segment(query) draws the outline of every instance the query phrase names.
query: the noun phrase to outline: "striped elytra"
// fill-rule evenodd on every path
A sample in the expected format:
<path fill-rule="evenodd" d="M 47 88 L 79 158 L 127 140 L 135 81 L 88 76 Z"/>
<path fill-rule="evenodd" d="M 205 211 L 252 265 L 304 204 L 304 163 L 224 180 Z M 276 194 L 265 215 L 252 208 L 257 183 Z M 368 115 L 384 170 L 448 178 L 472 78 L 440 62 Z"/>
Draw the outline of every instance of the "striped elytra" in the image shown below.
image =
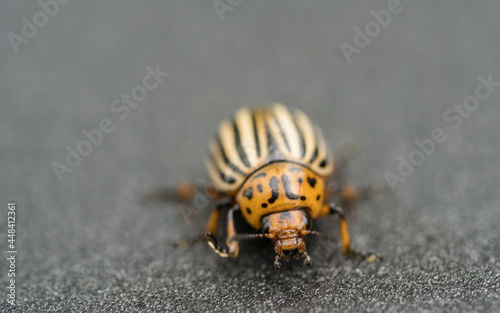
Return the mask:
<path fill-rule="evenodd" d="M 301 111 L 296 109 L 292 111 L 282 104 L 274 103 L 268 107 L 251 109 L 243 108 L 236 112 L 233 118 L 222 122 L 216 136 L 210 143 L 209 155 L 206 160 L 206 167 L 209 175 L 216 188 L 228 194 L 236 194 L 241 186 L 249 176 L 267 164 L 280 161 L 288 161 L 305 166 L 321 177 L 325 177 L 331 174 L 334 168 L 333 156 L 330 149 L 326 143 L 319 128 L 311 123 L 308 117 Z"/>

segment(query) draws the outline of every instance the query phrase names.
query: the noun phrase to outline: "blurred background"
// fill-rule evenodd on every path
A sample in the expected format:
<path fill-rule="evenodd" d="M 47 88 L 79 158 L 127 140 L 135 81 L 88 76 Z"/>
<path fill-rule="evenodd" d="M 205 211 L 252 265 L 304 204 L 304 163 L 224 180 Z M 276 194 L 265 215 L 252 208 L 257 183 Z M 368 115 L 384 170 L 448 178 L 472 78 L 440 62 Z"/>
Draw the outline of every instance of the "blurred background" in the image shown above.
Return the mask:
<path fill-rule="evenodd" d="M 9 305 L 7 295 L 1 297 L 0 311 L 76 311 L 286 311 L 290 309 L 315 312 L 350 311 L 438 311 L 491 312 L 500 310 L 500 175 L 499 138 L 500 66 L 500 3 L 496 1 L 265 1 L 255 0 L 139 1 L 6 1 L 0 3 L 0 89 L 1 99 L 0 132 L 1 237 L 0 283 L 4 293 L 8 284 L 7 202 L 16 202 L 16 306 Z M 383 185 L 389 190 L 383 199 L 358 204 L 348 218 L 354 246 L 379 253 L 385 261 L 368 264 L 344 258 L 337 247 L 312 238 L 307 242 L 314 263 L 308 268 L 297 262 L 287 263 L 280 272 L 274 270 L 272 245 L 268 242 L 244 242 L 238 259 L 219 259 L 203 242 L 185 249 L 172 244 L 199 231 L 209 212 L 208 205 L 190 210 L 171 202 L 142 205 L 140 195 L 186 181 L 207 182 L 203 165 L 207 144 L 223 118 L 230 117 L 239 107 L 265 104 L 274 101 L 302 110 L 319 125 L 334 150 L 352 141 L 359 143 L 363 153 L 348 165 L 347 178 L 356 185 Z M 317 223 L 319 229 L 337 234 L 337 219 L 327 218 Z"/>

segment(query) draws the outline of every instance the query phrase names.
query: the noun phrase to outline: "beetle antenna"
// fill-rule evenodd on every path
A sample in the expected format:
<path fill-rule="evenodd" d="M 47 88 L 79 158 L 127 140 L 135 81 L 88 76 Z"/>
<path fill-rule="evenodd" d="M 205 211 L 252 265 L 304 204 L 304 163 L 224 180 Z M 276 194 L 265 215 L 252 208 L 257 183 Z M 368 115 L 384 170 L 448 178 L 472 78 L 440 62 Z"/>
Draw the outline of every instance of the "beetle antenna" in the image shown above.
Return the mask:
<path fill-rule="evenodd" d="M 338 241 L 335 237 L 323 234 L 317 231 L 312 230 L 307 233 L 310 235 L 314 235 L 324 240 L 329 241 L 335 243 L 339 242 Z"/>
<path fill-rule="evenodd" d="M 238 234 L 229 239 L 231 240 L 230 241 L 249 240 L 265 238 L 269 238 L 271 237 L 267 235 L 269 234 Z"/>

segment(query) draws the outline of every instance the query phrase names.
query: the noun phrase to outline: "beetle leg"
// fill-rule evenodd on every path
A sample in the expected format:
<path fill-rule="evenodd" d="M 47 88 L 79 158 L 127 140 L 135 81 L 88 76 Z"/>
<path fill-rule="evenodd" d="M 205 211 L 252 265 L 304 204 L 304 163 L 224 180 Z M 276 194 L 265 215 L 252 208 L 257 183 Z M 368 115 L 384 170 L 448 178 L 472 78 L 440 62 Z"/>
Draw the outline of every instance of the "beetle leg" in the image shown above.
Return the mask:
<path fill-rule="evenodd" d="M 219 244 L 214 234 L 217 229 L 217 223 L 219 214 L 222 207 L 228 203 L 224 203 L 224 204 L 217 206 L 215 210 L 211 214 L 209 218 L 207 223 L 205 237 L 209 246 L 218 254 L 222 257 L 237 257 L 239 250 L 239 245 L 236 239 L 237 234 L 235 229 L 233 216 L 233 212 L 240 209 L 237 205 L 233 206 L 228 212 L 227 219 L 227 243 L 229 250 Z"/>
<path fill-rule="evenodd" d="M 215 201 L 223 199 L 228 197 L 225 193 L 218 191 L 214 186 L 187 182 L 180 184 L 175 188 L 169 187 L 162 187 L 151 191 L 141 196 L 140 200 L 143 205 L 174 201 L 172 202 L 191 203 L 197 199 L 197 197 L 201 197 Z"/>
<path fill-rule="evenodd" d="M 344 205 L 350 207 L 350 205 L 367 201 L 375 200 L 383 196 L 386 192 L 386 188 L 382 186 L 378 185 L 371 186 L 369 185 L 365 186 L 357 187 L 352 184 L 348 183 L 339 184 L 337 181 L 332 181 L 327 183 L 325 187 L 324 198 L 326 200 L 335 199 Z"/>
<path fill-rule="evenodd" d="M 312 265 L 311 264 L 311 259 L 310 257 L 305 250 L 302 253 L 303 258 L 304 256 L 304 264 L 306 264 L 308 266 Z"/>
<path fill-rule="evenodd" d="M 340 207 L 335 205 L 333 202 L 328 205 L 327 205 L 329 210 L 329 214 L 334 215 L 332 214 L 337 214 L 339 217 L 341 231 L 341 235 L 343 243 L 342 250 L 344 254 L 349 255 L 350 255 L 351 250 L 352 250 L 350 246 L 350 238 L 348 230 L 347 225 L 343 211 Z"/>
<path fill-rule="evenodd" d="M 230 203 L 226 201 L 218 203 L 215 208 L 211 213 L 208 219 L 206 226 L 206 231 L 204 236 L 207 241 L 208 245 L 218 254 L 222 257 L 228 257 L 227 249 L 226 249 L 219 244 L 214 234 L 217 233 L 219 216 L 222 209 Z"/>
<path fill-rule="evenodd" d="M 213 234 L 209 232 L 208 231 L 205 235 L 205 237 L 207 240 L 208 245 L 220 256 L 223 257 L 228 257 L 229 255 L 227 249 L 223 247 L 219 244 L 217 240 Z"/>
<path fill-rule="evenodd" d="M 364 186 L 356 188 L 356 187 L 352 185 L 347 183 L 342 185 L 340 190 L 340 194 L 342 203 L 349 204 L 356 202 L 360 202 L 373 200 L 384 195 L 385 191 L 385 188 L 381 186 Z"/>
<path fill-rule="evenodd" d="M 227 217 L 227 240 L 226 242 L 229 248 L 229 256 L 234 257 L 238 256 L 239 250 L 239 243 L 236 239 L 236 234 L 237 236 L 236 230 L 234 224 L 234 220 L 233 215 L 234 211 L 236 211 L 240 209 L 238 205 L 236 205 L 229 209 Z"/>
<path fill-rule="evenodd" d="M 370 263 L 378 257 L 372 253 L 360 252 L 353 250 L 350 245 L 350 238 L 347 225 L 343 211 L 343 210 L 333 202 L 325 205 L 324 208 L 328 210 L 330 215 L 337 214 L 339 217 L 340 224 L 342 243 L 343 241 L 342 252 L 347 256 L 358 258 Z"/>
<path fill-rule="evenodd" d="M 212 234 L 216 233 L 218 224 L 218 220 L 221 208 L 222 208 L 222 205 L 217 205 L 216 207 L 211 213 L 208 219 L 206 226 L 206 233 L 212 233 Z"/>
<path fill-rule="evenodd" d="M 358 200 L 359 195 L 358 190 L 354 185 L 350 184 L 345 184 L 340 188 L 340 192 L 341 202 L 346 204 L 350 204 Z"/>
<path fill-rule="evenodd" d="M 277 270 L 281 269 L 281 256 L 277 254 L 276 253 L 274 264 L 275 269 L 277 269 Z"/>

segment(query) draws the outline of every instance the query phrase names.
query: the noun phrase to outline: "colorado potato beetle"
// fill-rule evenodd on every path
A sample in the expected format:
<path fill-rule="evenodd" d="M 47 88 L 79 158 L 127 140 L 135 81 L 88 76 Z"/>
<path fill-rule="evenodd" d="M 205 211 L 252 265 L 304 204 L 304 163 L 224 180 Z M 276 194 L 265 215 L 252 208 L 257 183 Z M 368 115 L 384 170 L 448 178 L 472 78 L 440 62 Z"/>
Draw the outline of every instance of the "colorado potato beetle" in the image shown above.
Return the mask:
<path fill-rule="evenodd" d="M 374 260 L 375 255 L 358 253 L 351 249 L 348 229 L 342 208 L 327 200 L 332 192 L 328 187 L 328 181 L 334 172 L 336 166 L 332 153 L 319 128 L 311 123 L 308 117 L 300 110 L 291 110 L 277 102 L 269 106 L 255 109 L 241 108 L 232 118 L 222 122 L 215 137 L 210 143 L 206 166 L 208 174 L 221 199 L 209 216 L 205 236 L 210 247 L 222 257 L 236 257 L 239 252 L 239 241 L 246 239 L 269 238 L 274 242 L 275 258 L 274 265 L 279 270 L 282 259 L 302 256 L 306 265 L 311 264 L 311 257 L 307 254 L 304 237 L 308 235 L 325 236 L 311 229 L 311 221 L 329 215 L 339 215 L 343 254 L 363 257 L 369 261 Z M 226 248 L 216 240 L 220 211 L 229 204 L 226 218 L 227 228 Z M 234 216 L 238 211 L 250 226 L 260 233 L 240 234 L 235 229 Z M 351 189 L 344 192 L 351 198 L 355 192 Z"/>

